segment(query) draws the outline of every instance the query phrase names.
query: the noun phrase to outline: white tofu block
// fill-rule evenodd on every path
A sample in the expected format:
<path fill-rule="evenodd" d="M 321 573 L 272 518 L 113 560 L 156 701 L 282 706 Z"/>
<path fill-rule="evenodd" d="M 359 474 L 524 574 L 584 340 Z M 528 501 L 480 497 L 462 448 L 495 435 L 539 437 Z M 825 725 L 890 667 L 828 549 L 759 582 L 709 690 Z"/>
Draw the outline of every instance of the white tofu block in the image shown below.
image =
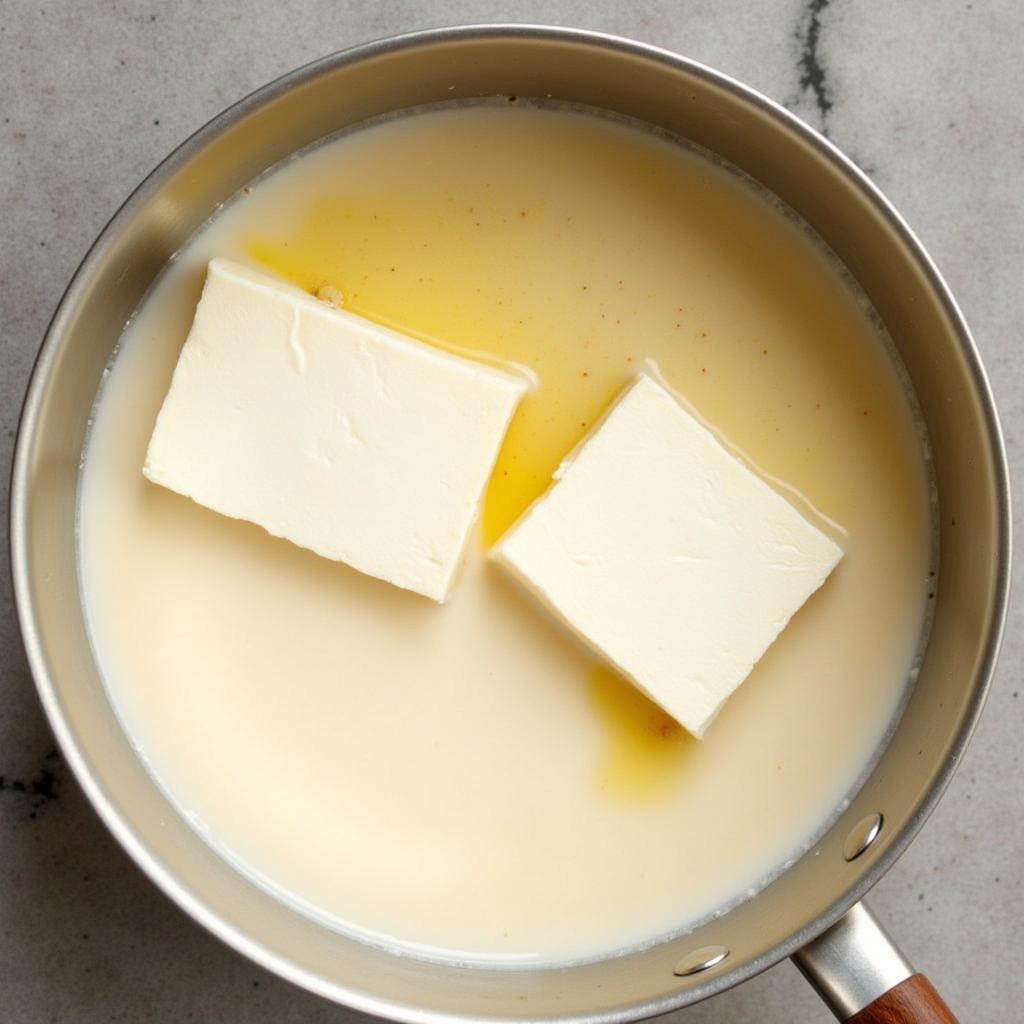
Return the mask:
<path fill-rule="evenodd" d="M 842 549 L 724 446 L 659 383 L 642 374 L 557 472 L 554 485 L 501 540 L 493 555 L 575 632 L 697 738 L 808 597 L 821 586 L 843 555 Z"/>
<path fill-rule="evenodd" d="M 446 599 L 476 517 L 481 498 L 513 412 L 527 387 L 525 379 L 440 350 L 331 306 L 276 278 L 218 258 L 210 263 L 204 290 L 151 439 L 143 471 L 148 478 L 222 514 L 256 523 L 268 532 L 381 579 L 440 601 Z"/>

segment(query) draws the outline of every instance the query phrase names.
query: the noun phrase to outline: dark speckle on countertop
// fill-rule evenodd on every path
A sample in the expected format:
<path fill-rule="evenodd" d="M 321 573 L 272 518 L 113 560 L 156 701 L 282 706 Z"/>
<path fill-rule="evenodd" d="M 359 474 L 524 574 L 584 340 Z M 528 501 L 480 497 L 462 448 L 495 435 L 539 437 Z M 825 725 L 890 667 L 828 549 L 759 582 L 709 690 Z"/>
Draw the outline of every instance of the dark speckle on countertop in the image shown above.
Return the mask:
<path fill-rule="evenodd" d="M 66 768 L 65 762 L 56 748 L 51 748 L 34 774 L 28 777 L 9 773 L 0 773 L 0 799 L 14 801 L 23 809 L 24 817 L 34 821 L 41 810 L 59 799 Z"/>

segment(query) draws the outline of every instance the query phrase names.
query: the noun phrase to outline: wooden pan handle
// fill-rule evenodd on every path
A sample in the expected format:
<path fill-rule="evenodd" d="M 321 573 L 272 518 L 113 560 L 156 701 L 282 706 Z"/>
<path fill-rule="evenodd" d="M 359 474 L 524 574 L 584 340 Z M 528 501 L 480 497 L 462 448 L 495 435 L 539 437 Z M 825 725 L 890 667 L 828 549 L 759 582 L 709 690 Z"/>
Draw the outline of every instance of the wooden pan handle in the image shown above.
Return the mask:
<path fill-rule="evenodd" d="M 792 956 L 794 962 L 840 1021 L 850 1024 L 957 1024 L 957 1020 L 925 976 L 916 972 L 863 902 L 850 908 L 846 915 Z"/>
<path fill-rule="evenodd" d="M 957 1019 L 925 976 L 919 973 L 911 976 L 880 996 L 876 1000 L 848 1019 L 848 1024 L 958 1024 Z"/>

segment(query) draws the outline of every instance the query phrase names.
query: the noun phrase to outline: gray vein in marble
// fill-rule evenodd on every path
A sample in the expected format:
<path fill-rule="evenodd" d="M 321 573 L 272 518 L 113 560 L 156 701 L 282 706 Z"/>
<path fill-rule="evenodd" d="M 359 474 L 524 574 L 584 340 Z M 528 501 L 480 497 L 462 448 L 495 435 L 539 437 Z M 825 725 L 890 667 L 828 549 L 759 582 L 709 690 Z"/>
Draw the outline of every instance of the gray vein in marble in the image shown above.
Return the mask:
<path fill-rule="evenodd" d="M 824 136 L 829 137 L 828 117 L 833 107 L 830 82 L 820 51 L 823 16 L 833 0 L 807 0 L 796 35 L 800 46 L 798 63 L 800 89 L 812 97 L 820 119 L 819 127 Z"/>

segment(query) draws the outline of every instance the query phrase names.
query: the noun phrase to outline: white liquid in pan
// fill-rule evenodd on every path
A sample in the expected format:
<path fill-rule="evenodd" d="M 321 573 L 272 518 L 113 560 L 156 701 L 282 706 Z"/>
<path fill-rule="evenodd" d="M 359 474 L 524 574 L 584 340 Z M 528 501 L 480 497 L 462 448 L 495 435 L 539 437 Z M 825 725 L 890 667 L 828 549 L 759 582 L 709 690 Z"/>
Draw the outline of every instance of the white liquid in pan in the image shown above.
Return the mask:
<path fill-rule="evenodd" d="M 550 962 L 604 954 L 675 931 L 748 893 L 813 839 L 865 768 L 901 701 L 928 601 L 930 533 L 926 481 L 910 411 L 882 343 L 838 273 L 799 228 L 739 179 L 692 152 L 630 127 L 587 116 L 507 105 L 418 114 L 353 133 L 294 161 L 229 206 L 181 252 L 128 329 L 100 400 L 83 474 L 80 538 L 82 578 L 96 649 L 124 724 L 161 783 L 213 844 L 266 885 L 338 927 L 440 956 Z M 541 382 L 516 417 L 489 490 L 479 539 L 449 606 L 441 607 L 322 559 L 145 482 L 141 470 L 146 443 L 193 313 L 206 261 L 215 254 L 261 263 L 311 289 L 330 282 L 354 310 L 420 335 L 532 367 Z M 845 561 L 771 649 L 698 744 L 594 660 L 487 563 L 482 551 L 547 484 L 550 473 L 644 358 L 655 358 L 665 379 L 765 471 L 791 484 L 847 532 Z"/>

